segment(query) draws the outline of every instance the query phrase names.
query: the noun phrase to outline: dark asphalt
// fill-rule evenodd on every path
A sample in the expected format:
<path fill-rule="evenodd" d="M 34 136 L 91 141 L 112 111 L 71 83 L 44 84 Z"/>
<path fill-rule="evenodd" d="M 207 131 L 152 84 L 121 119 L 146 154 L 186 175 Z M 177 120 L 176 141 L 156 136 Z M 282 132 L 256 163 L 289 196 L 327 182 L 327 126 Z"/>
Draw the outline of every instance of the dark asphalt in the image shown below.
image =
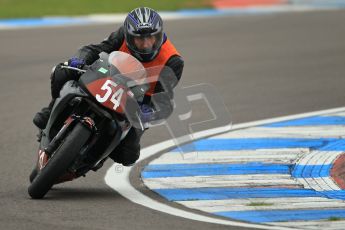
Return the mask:
<path fill-rule="evenodd" d="M 345 102 L 345 42 L 345 11 L 293 13 L 259 16 L 244 16 L 170 21 L 166 23 L 166 31 L 184 56 L 186 63 L 185 70 L 181 84 L 185 86 L 201 83 L 209 83 L 215 85 L 231 113 L 232 121 L 236 123 L 344 106 Z M 123 229 L 127 230 L 146 229 L 154 230 L 167 229 L 238 229 L 198 222 L 171 216 L 136 205 L 128 201 L 106 186 L 103 180 L 106 169 L 110 166 L 110 162 L 101 170 L 96 173 L 91 172 L 84 178 L 58 186 L 51 191 L 44 200 L 31 200 L 27 194 L 28 177 L 35 160 L 37 145 L 35 138 L 36 130 L 31 121 L 33 114 L 49 101 L 49 73 L 53 65 L 68 58 L 83 44 L 100 41 L 114 29 L 115 25 L 32 29 L 0 31 L 0 90 L 1 94 L 0 121 L 0 173 L 1 177 L 0 194 L 0 229 L 45 229 Z M 147 146 L 170 138 L 164 127 L 157 127 L 148 131 L 142 139 L 142 146 Z M 196 114 L 202 114 L 202 108 L 195 105 Z"/>

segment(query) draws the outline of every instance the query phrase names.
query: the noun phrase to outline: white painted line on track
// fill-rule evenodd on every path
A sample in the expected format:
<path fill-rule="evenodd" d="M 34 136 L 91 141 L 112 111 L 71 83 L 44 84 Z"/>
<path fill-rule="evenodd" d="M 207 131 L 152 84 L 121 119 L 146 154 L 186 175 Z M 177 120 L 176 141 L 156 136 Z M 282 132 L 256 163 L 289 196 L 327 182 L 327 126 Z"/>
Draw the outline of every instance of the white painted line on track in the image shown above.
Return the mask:
<path fill-rule="evenodd" d="M 344 220 L 332 221 L 323 220 L 321 221 L 301 221 L 281 222 L 271 222 L 267 224 L 272 225 L 276 225 L 290 227 L 296 226 L 302 229 L 315 229 L 315 225 L 316 227 L 317 225 L 318 229 L 337 230 L 343 230 L 345 225 L 345 221 Z"/>
<path fill-rule="evenodd" d="M 338 125 L 328 125 L 330 126 L 312 127 L 307 126 L 299 127 L 289 127 L 275 128 L 259 127 L 255 127 L 244 130 L 240 130 L 236 132 L 231 132 L 220 135 L 217 135 L 216 139 L 222 139 L 222 138 L 226 139 L 235 138 L 268 138 L 272 137 L 277 138 L 322 138 L 334 138 L 345 137 L 345 125 L 342 126 Z"/>
<path fill-rule="evenodd" d="M 281 198 L 261 198 L 239 199 L 217 200 L 206 200 L 184 201 L 176 201 L 180 204 L 191 208 L 208 212 L 212 213 L 216 212 L 229 211 L 244 211 L 267 210 L 285 210 L 294 209 L 317 208 L 315 209 L 324 208 L 345 208 L 345 202 L 338 200 L 331 200 L 327 198 L 317 197 L 283 197 Z M 256 204 L 262 204 L 260 205 L 254 205 Z"/>
<path fill-rule="evenodd" d="M 320 177 L 318 178 L 296 178 L 297 181 L 304 186 L 305 189 L 312 189 L 316 191 L 324 191 L 337 190 L 341 190 L 338 185 L 336 185 L 330 177 Z"/>
<path fill-rule="evenodd" d="M 345 117 L 345 112 L 341 112 L 334 114 L 330 114 L 330 115 L 338 117 Z"/>
<path fill-rule="evenodd" d="M 162 212 L 188 219 L 218 224 L 263 229 L 297 229 L 295 225 L 290 225 L 286 227 L 278 226 L 272 226 L 244 223 L 219 219 L 206 216 L 187 211 L 181 210 L 159 202 L 148 197 L 137 190 L 130 184 L 129 180 L 130 168 L 124 168 L 123 173 L 116 173 L 118 165 L 114 163 L 107 171 L 105 178 L 105 183 L 123 196 L 134 203 Z M 230 124 L 227 126 L 204 131 L 194 134 L 195 140 L 228 131 L 232 128 L 234 130 L 276 122 L 308 117 L 311 116 L 322 115 L 339 112 L 345 112 L 345 107 L 337 108 L 313 112 L 281 117 L 245 123 L 232 126 Z M 169 140 L 144 148 L 141 152 L 141 161 L 142 161 L 164 150 L 174 146 L 174 140 Z"/>
<path fill-rule="evenodd" d="M 312 151 L 307 155 L 305 155 L 305 157 L 300 158 L 297 163 L 299 165 L 312 165 L 323 164 L 327 165 L 330 164 L 335 161 L 336 158 L 344 152 L 341 151 Z"/>
<path fill-rule="evenodd" d="M 179 154 L 175 152 L 164 154 L 159 158 L 154 160 L 149 164 L 177 164 L 181 163 L 188 164 L 211 163 L 226 163 L 249 162 L 254 162 L 263 161 L 267 163 L 293 163 L 301 156 L 305 154 L 309 153 L 309 149 L 305 148 L 296 148 L 292 149 L 286 148 L 281 149 L 273 149 L 246 150 L 226 151 L 203 151 L 199 152 L 190 157 L 188 153 Z"/>
<path fill-rule="evenodd" d="M 290 174 L 253 174 L 251 175 L 222 175 L 202 176 L 180 177 L 153 178 L 145 178 L 145 185 L 151 189 L 180 188 L 188 188 L 219 187 L 247 187 L 255 183 L 258 186 L 272 186 L 278 184 L 282 186 L 298 186 L 300 183 L 292 178 Z"/>

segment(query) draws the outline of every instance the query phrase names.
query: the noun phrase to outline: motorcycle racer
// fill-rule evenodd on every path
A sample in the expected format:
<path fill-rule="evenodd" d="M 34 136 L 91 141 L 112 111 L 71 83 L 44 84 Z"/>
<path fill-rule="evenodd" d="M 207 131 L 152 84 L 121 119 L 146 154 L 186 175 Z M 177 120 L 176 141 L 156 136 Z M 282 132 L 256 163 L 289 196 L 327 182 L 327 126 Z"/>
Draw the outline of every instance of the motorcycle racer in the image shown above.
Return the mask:
<path fill-rule="evenodd" d="M 163 22 L 159 14 L 153 9 L 146 7 L 140 7 L 131 11 L 127 16 L 122 26 L 116 31 L 111 33 L 110 36 L 98 44 L 93 44 L 81 47 L 78 51 L 68 62 L 68 66 L 79 68 L 91 64 L 99 58 L 98 54 L 102 52 L 110 53 L 113 51 L 121 51 L 130 54 L 139 60 L 145 68 L 149 68 L 157 66 L 164 66 L 172 70 L 177 80 L 180 80 L 183 70 L 184 62 L 181 56 L 167 36 L 163 31 Z M 52 100 L 48 107 L 44 108 L 34 116 L 33 122 L 38 128 L 43 129 L 45 128 L 56 98 L 59 97 L 60 90 L 67 81 L 72 80 L 78 80 L 80 76 L 77 72 L 61 68 L 62 62 L 53 68 L 51 76 L 51 90 Z M 140 153 L 140 141 L 143 131 L 132 126 L 127 135 L 109 156 L 113 160 L 126 166 L 132 165 L 138 160 Z M 150 87 L 143 100 L 140 104 L 140 108 L 145 117 L 150 120 L 150 116 L 155 109 L 151 101 L 152 94 L 163 91 L 162 85 L 151 81 Z M 159 79 L 164 78 L 170 72 L 162 68 L 159 74 Z M 171 114 L 169 112 L 159 119 L 167 118 Z"/>

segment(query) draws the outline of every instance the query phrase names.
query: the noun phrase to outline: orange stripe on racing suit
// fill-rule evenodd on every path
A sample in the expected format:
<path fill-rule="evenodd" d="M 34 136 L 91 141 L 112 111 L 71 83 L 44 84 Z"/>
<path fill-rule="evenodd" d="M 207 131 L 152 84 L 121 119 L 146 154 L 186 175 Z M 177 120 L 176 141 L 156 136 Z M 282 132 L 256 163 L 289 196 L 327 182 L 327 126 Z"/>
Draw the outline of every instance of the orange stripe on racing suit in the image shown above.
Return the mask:
<path fill-rule="evenodd" d="M 179 52 L 176 49 L 169 39 L 167 39 L 163 44 L 158 54 L 152 61 L 148 62 L 142 62 L 143 66 L 148 70 L 148 76 L 153 79 L 155 80 L 151 82 L 150 83 L 150 88 L 146 93 L 147 96 L 151 96 L 154 92 L 156 84 L 158 80 L 160 73 L 165 65 L 172 56 L 176 55 L 180 56 Z M 125 52 L 131 55 L 130 51 L 127 46 L 126 42 L 124 41 L 119 50 L 120 51 Z M 152 67 L 156 67 L 157 68 L 152 68 Z"/>

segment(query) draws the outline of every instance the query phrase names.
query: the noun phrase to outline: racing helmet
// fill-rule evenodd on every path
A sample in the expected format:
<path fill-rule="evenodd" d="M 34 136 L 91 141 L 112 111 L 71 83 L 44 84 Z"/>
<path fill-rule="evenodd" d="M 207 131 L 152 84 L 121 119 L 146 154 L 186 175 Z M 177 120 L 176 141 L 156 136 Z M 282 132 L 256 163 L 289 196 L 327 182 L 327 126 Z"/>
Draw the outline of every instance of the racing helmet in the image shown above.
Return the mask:
<path fill-rule="evenodd" d="M 132 55 L 142 62 L 148 62 L 153 60 L 158 54 L 163 42 L 163 22 L 159 14 L 154 10 L 150 8 L 146 7 L 140 7 L 131 11 L 127 16 L 124 22 L 124 31 L 126 44 Z"/>

